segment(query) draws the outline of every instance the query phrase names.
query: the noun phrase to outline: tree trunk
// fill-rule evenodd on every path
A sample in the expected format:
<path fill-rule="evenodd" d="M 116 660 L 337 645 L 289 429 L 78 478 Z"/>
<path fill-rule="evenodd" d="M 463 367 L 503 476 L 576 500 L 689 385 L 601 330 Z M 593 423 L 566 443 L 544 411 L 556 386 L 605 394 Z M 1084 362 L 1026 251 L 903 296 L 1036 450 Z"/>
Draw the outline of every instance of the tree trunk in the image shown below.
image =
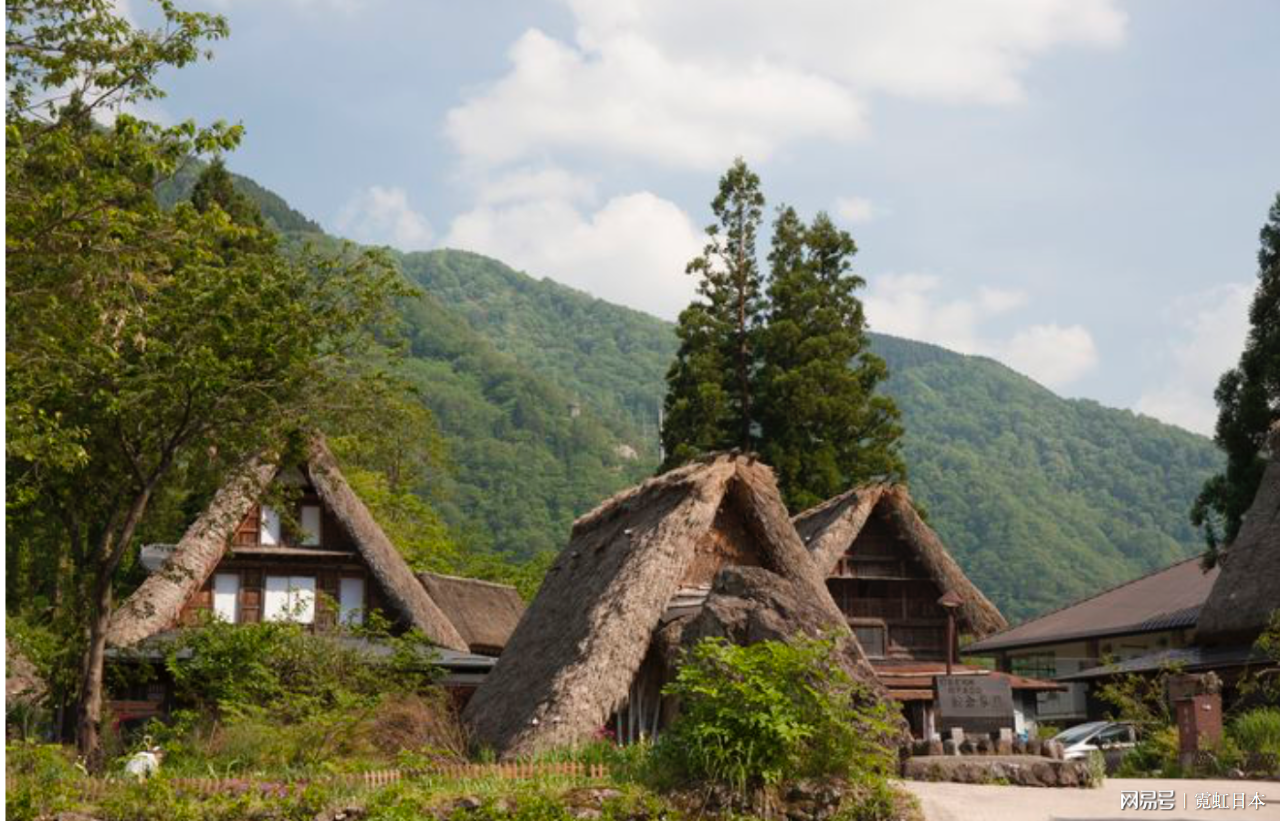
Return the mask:
<path fill-rule="evenodd" d="M 77 730 L 77 740 L 79 752 L 90 772 L 100 772 L 104 764 L 101 737 L 101 721 L 104 696 L 104 672 L 107 629 L 111 614 L 111 579 L 109 574 L 99 578 L 95 586 L 95 595 L 82 676 L 81 699 Z"/>
<path fill-rule="evenodd" d="M 107 633 L 112 613 L 112 584 L 115 572 L 131 542 L 149 503 L 149 499 L 171 461 L 167 456 L 132 502 L 117 536 L 114 522 L 107 527 L 99 543 L 88 631 L 88 643 L 84 659 L 77 736 L 78 748 L 87 768 L 92 772 L 99 772 L 104 764 L 101 743 L 101 720 L 104 695 L 104 671 Z"/>

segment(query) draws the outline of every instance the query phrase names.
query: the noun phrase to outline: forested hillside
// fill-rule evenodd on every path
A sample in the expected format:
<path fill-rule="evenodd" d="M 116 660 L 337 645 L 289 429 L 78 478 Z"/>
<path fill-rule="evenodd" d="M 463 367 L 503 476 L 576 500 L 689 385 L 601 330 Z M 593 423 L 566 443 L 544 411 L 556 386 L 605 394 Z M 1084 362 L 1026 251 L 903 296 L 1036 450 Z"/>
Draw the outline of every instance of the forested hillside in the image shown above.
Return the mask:
<path fill-rule="evenodd" d="M 466 547 L 524 557 L 562 546 L 573 519 L 609 494 L 652 472 L 657 456 L 656 415 L 675 342 L 671 324 L 464 251 L 440 251 L 395 255 L 406 275 L 425 291 L 402 309 L 411 344 L 406 370 L 447 437 L 455 471 L 437 506 L 465 536 Z M 1187 511 L 1201 484 L 1221 459 L 1209 440 L 1134 414 L 1079 400 L 1065 400 L 997 362 L 873 333 L 873 347 L 887 360 L 892 376 L 886 388 L 903 411 L 911 491 L 971 577 L 1013 621 L 1199 551 L 1200 543 L 1187 523 Z M 296 238 L 308 235 L 315 225 L 262 187 L 248 184 L 243 189 L 261 203 L 268 218 Z"/>

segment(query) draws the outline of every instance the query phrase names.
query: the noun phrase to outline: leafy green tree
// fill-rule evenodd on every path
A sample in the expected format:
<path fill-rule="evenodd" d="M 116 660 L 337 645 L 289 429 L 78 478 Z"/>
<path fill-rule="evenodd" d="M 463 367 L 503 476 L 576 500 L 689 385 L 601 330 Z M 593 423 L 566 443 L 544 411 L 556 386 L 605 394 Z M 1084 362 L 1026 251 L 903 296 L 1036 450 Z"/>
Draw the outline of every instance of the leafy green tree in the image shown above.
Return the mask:
<path fill-rule="evenodd" d="M 681 314 L 679 332 L 682 347 L 668 375 L 667 417 L 662 436 L 670 465 L 707 449 L 735 446 L 748 451 L 753 443 L 754 342 L 762 307 L 762 282 L 757 259 L 756 241 L 765 201 L 758 177 L 739 156 L 721 179 L 711 207 L 717 221 L 706 229 L 708 240 L 701 254 L 689 263 L 685 272 L 699 277 L 698 294 L 702 301 Z M 719 431 L 713 441 L 710 431 Z"/>
<path fill-rule="evenodd" d="M 733 428 L 729 393 L 723 380 L 729 369 L 717 332 L 718 323 L 705 305 L 695 302 L 682 311 L 676 331 L 680 346 L 667 374 L 668 391 L 664 404 L 664 416 L 661 434 L 665 456 L 664 469 L 684 463 L 701 454 L 730 446 L 730 433 Z"/>
<path fill-rule="evenodd" d="M 1280 195 L 1278 193 L 1260 234 L 1261 246 L 1258 254 L 1259 282 L 1249 312 L 1250 330 L 1238 364 L 1221 377 L 1214 395 L 1220 410 L 1214 439 L 1227 456 L 1226 468 L 1206 482 L 1192 509 L 1191 518 L 1194 525 L 1201 528 L 1209 548 L 1205 563 L 1211 566 L 1217 559 L 1219 549 L 1230 545 L 1238 533 L 1244 514 L 1252 503 L 1263 474 L 1265 463 L 1262 454 L 1270 427 L 1280 419 Z"/>
<path fill-rule="evenodd" d="M 262 215 L 257 205 L 245 195 L 235 188 L 232 178 L 221 157 L 215 157 L 201 173 L 190 195 L 190 202 L 197 211 L 204 213 L 216 204 L 235 224 L 260 228 L 264 227 Z M 275 234 L 263 231 L 256 235 L 263 240 L 274 242 Z"/>
<path fill-rule="evenodd" d="M 167 24 L 158 32 L 136 30 L 105 0 L 44 0 L 9 4 L 6 118 L 8 335 L 6 460 L 10 485 L 7 531 L 30 548 L 55 552 L 72 574 L 64 588 L 84 633 L 77 740 L 90 766 L 101 765 L 100 732 L 106 631 L 120 578 L 159 499 L 191 474 L 225 477 L 262 451 L 277 448 L 324 403 L 335 380 L 350 378 L 351 364 L 372 341 L 368 329 L 383 319 L 401 282 L 379 256 L 363 255 L 286 257 L 261 236 L 260 220 L 236 221 L 211 194 L 203 211 L 186 203 L 168 212 L 157 204 L 154 186 L 189 156 L 234 148 L 241 131 L 223 125 L 201 130 L 189 122 L 169 129 L 129 116 L 123 106 L 161 95 L 152 79 L 163 65 L 182 66 L 200 56 L 200 41 L 226 35 L 225 23 L 217 16 L 181 12 L 168 2 L 158 4 Z M 108 127 L 93 118 L 104 110 L 116 114 Z"/>
<path fill-rule="evenodd" d="M 658 785 L 723 784 L 742 794 L 776 787 L 798 779 L 835 776 L 872 784 L 883 781 L 895 765 L 895 716 L 887 705 L 849 675 L 833 659 L 835 641 L 797 637 L 790 641 L 763 641 L 741 647 L 716 637 L 702 640 L 686 653 L 674 681 L 662 691 L 678 700 L 680 711 L 674 723 L 661 735 L 653 751 L 653 776 Z"/>
<path fill-rule="evenodd" d="M 906 477 L 898 442 L 902 433 L 894 400 L 875 391 L 888 374 L 884 361 L 869 350 L 863 306 L 854 292 L 866 283 L 851 271 L 851 260 L 857 249 L 852 237 L 821 212 L 807 228 L 792 207 L 783 207 L 775 221 L 770 264 L 769 309 L 760 340 L 759 401 L 760 454 L 774 469 L 786 500 L 793 510 L 802 510 L 839 493 L 860 482 L 876 479 L 900 480 Z"/>

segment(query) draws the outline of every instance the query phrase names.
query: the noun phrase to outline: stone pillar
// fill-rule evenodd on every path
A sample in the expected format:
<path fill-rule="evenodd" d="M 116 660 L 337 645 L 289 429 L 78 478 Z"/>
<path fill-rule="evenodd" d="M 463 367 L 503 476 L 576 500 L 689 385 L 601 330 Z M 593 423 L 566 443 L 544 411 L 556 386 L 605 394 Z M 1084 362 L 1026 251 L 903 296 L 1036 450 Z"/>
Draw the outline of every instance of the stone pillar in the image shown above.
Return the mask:
<path fill-rule="evenodd" d="M 1203 675 L 1183 675 L 1171 677 L 1168 684 L 1169 697 L 1174 706 L 1179 734 L 1179 763 L 1186 771 L 1195 767 L 1199 752 L 1215 747 L 1221 740 L 1223 728 L 1221 692 L 1221 683 L 1216 675 L 1210 673 Z"/>

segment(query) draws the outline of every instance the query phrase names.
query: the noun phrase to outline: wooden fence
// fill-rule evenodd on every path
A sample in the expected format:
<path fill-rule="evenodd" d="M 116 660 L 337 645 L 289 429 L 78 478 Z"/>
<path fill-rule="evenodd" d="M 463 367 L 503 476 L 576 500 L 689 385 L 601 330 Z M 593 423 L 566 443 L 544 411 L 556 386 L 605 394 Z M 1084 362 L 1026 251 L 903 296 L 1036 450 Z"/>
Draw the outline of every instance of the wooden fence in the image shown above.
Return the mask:
<path fill-rule="evenodd" d="M 167 781 L 177 791 L 202 795 L 257 793 L 268 795 L 286 795 L 300 791 L 313 784 L 343 787 L 356 790 L 380 788 L 405 780 L 441 782 L 496 780 L 542 780 L 601 781 L 609 778 L 609 768 L 602 764 L 584 764 L 576 762 L 544 762 L 519 761 L 493 764 L 447 763 L 420 769 L 394 769 L 335 775 L 289 781 L 266 781 L 249 777 L 205 778 L 172 778 Z M 83 782 L 83 793 L 86 799 L 99 798 L 114 788 L 131 782 L 128 778 L 89 778 Z"/>

